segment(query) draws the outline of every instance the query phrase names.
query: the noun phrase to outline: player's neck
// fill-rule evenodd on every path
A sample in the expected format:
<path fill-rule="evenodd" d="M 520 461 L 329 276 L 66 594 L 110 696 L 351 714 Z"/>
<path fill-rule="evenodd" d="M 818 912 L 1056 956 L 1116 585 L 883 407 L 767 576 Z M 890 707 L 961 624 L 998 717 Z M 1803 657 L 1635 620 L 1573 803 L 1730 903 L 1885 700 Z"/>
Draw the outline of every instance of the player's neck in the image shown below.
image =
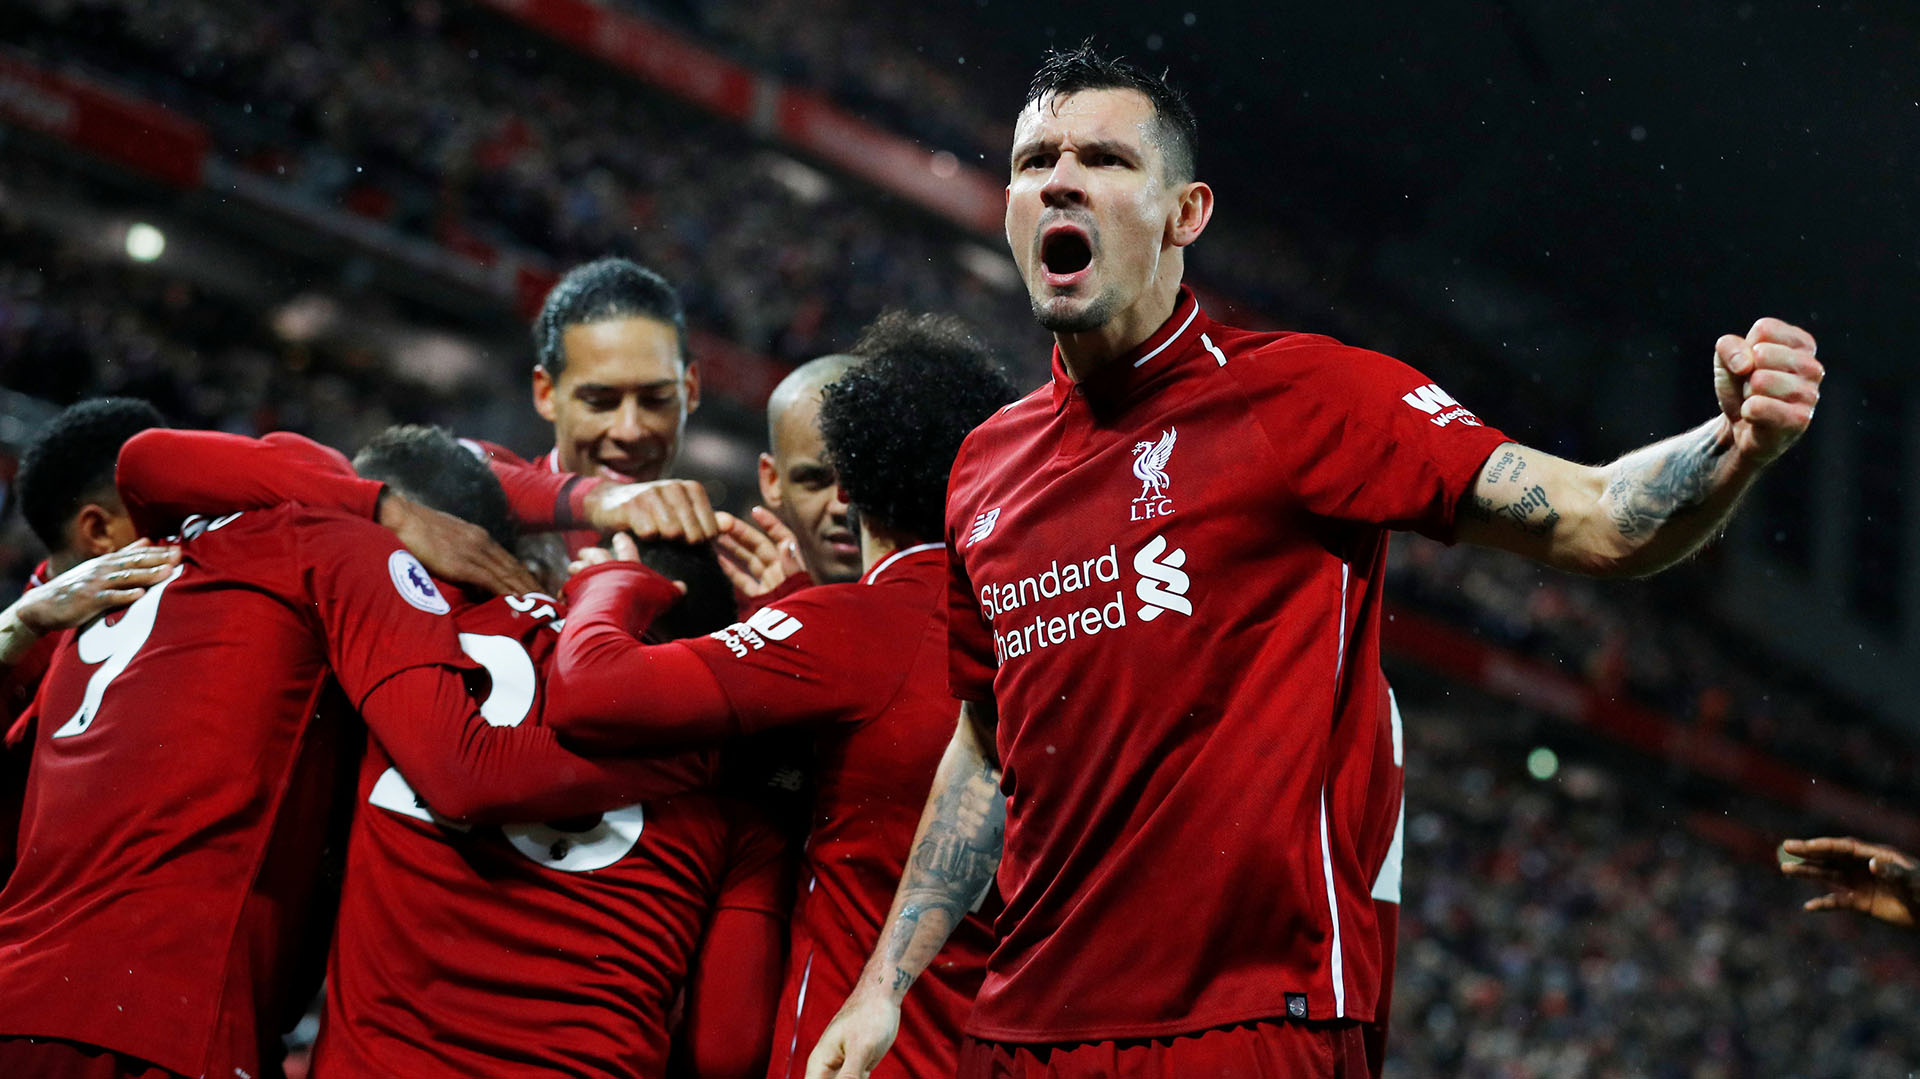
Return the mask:
<path fill-rule="evenodd" d="M 1162 327 L 1173 314 L 1178 302 L 1181 276 L 1176 262 L 1172 272 L 1154 281 L 1135 303 L 1100 327 L 1084 333 L 1054 335 L 1062 363 L 1069 377 L 1076 383 L 1082 382 L 1136 348 Z"/>
<path fill-rule="evenodd" d="M 906 538 L 894 531 L 883 526 L 876 526 L 863 519 L 859 523 L 859 537 L 862 559 L 862 571 L 863 575 L 902 547 L 909 545 Z"/>

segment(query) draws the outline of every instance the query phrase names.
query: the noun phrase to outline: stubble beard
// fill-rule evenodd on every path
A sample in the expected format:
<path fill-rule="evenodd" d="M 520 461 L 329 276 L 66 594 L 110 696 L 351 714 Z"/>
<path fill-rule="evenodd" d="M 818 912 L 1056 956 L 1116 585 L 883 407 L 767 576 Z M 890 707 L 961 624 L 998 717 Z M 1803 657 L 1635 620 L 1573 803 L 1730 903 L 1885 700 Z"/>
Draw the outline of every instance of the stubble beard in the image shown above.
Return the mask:
<path fill-rule="evenodd" d="M 1077 311 L 1052 309 L 1047 300 L 1031 300 L 1031 309 L 1036 319 L 1043 328 L 1055 334 L 1078 334 L 1097 330 L 1108 324 L 1114 316 L 1115 301 L 1112 295 L 1104 291 Z"/>

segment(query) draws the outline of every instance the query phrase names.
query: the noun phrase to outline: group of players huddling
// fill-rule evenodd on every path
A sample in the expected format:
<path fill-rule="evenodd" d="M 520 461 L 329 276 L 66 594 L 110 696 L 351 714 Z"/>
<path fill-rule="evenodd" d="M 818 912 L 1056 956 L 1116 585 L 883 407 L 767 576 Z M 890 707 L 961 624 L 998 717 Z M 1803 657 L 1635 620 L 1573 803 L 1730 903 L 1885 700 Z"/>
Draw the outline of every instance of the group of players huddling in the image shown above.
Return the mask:
<path fill-rule="evenodd" d="M 634 263 L 603 259 L 566 275 L 535 323 L 534 405 L 555 426 L 554 450 L 537 462 L 432 428 L 395 428 L 347 459 L 302 438 L 169 430 L 139 402 L 100 400 L 68 409 L 23 460 L 21 504 L 52 557 L 1 623 L 19 818 L 17 856 L 0 896 L 0 1075 L 269 1077 L 281 1071 L 280 1037 L 326 975 L 315 1076 L 1195 1076 L 1380 1074 L 1400 891 L 1403 737 L 1378 657 L 1384 563 L 1391 529 L 1496 547 L 1577 573 L 1649 574 L 1684 557 L 1718 531 L 1746 486 L 1809 425 L 1823 372 L 1807 332 L 1770 318 L 1714 344 L 1712 419 L 1602 467 L 1576 465 L 1507 439 L 1410 366 L 1312 334 L 1251 332 L 1212 321 L 1183 283 L 1184 252 L 1208 227 L 1213 192 L 1195 178 L 1195 117 L 1168 83 L 1085 47 L 1048 57 L 1018 118 L 1007 193 L 1006 233 L 1037 318 L 1056 338 L 1050 383 L 1022 398 L 962 327 L 940 315 L 883 315 L 848 352 L 799 367 L 774 394 L 754 524 L 713 510 L 699 485 L 666 478 L 700 388 L 673 288 Z"/>

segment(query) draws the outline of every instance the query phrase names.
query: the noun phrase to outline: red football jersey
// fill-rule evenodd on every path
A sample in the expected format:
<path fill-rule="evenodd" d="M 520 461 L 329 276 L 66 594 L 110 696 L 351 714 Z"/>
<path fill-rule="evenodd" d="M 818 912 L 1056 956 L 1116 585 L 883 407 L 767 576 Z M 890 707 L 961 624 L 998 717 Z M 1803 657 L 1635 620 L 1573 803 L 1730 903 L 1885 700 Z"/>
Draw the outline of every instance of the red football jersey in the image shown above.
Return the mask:
<path fill-rule="evenodd" d="M 445 824 L 417 797 L 376 739 L 363 765 L 323 1024 L 315 1058 L 316 1073 L 333 1076 L 659 1076 L 665 1067 L 669 1011 L 683 986 L 703 928 L 717 905 L 784 917 L 785 887 L 779 839 L 735 802 L 707 793 L 682 793 L 565 821 L 465 828 Z M 547 596 L 497 598 L 455 612 L 462 648 L 491 675 L 482 713 L 496 727 L 540 724 L 544 679 L 565 610 Z M 711 754 L 696 753 L 659 760 L 662 788 L 689 790 L 711 779 Z"/>
<path fill-rule="evenodd" d="M 354 706 L 404 672 L 459 663 L 444 600 L 389 534 L 368 522 L 288 507 L 191 522 L 179 570 L 124 611 L 89 625 L 56 656 L 31 713 L 36 726 L 18 866 L 0 896 L 0 1033 L 63 1038 L 123 1052 L 182 1074 L 258 1075 L 295 990 L 298 942 L 307 932 L 336 755 L 349 749 L 349 728 L 325 715 L 332 697 Z"/>
<path fill-rule="evenodd" d="M 815 730 L 815 808 L 805 851 L 787 975 L 769 1075 L 799 1077 L 814 1043 L 852 989 L 878 938 L 905 864 L 934 773 L 955 729 L 958 707 L 948 691 L 943 595 L 946 559 L 939 543 L 904 549 L 873 567 L 858 583 L 808 588 L 706 637 L 650 647 L 637 647 L 621 592 L 648 575 L 630 566 L 611 565 L 584 571 L 568 586 L 574 604 L 555 688 L 556 699 L 587 691 L 605 703 L 604 716 L 640 745 L 666 730 L 676 741 L 804 724 Z M 993 906 L 964 920 L 906 1002 L 896 1045 L 874 1074 L 884 1076 L 953 1075 L 964 1021 L 983 977 L 997 899 L 982 897 Z M 567 698 L 553 718 L 562 731 L 591 708 Z M 620 734 L 597 722 L 592 737 L 605 744 Z M 586 679 L 578 664 L 600 660 L 599 676 Z"/>
<path fill-rule="evenodd" d="M 159 428 L 138 433 L 121 449 L 116 478 L 136 526 L 146 535 L 164 534 L 188 514 L 220 510 L 265 508 L 285 502 L 332 509 L 365 518 L 373 518 L 383 483 L 359 478 L 341 453 L 297 434 L 276 431 L 258 439 L 218 432 Z M 517 524 L 529 531 L 578 529 L 584 521 L 584 496 L 605 481 L 558 472 L 550 458 L 534 465 L 491 443 L 462 440 L 462 444 L 486 462 L 499 480 Z"/>
<path fill-rule="evenodd" d="M 1037 1041 L 1150 1037 L 1269 1017 L 1370 1019 L 1377 1001 L 1380 953 L 1370 893 L 1380 861 L 1366 809 L 1380 738 L 1389 736 L 1377 657 L 1387 530 L 1408 527 L 1449 539 L 1456 509 L 1491 451 L 1504 440 L 1422 375 L 1394 360 L 1313 335 L 1247 332 L 1212 322 L 1184 289 L 1172 318 L 1137 349 L 1078 385 L 1056 363 L 1052 384 L 997 413 L 967 439 L 949 485 L 951 675 L 956 696 L 997 701 L 1008 827 L 998 881 L 1007 906 L 969 1030 L 987 1039 Z"/>

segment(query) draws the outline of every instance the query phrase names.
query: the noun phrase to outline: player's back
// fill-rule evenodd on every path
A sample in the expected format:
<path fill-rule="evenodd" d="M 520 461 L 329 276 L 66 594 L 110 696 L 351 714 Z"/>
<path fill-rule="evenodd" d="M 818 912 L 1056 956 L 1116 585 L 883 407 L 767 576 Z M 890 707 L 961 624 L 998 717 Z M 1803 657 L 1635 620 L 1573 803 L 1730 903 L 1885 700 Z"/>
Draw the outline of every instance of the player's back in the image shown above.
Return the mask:
<path fill-rule="evenodd" d="M 730 874 L 766 872 L 765 903 L 777 904 L 777 844 L 746 851 L 737 808 L 703 791 L 663 798 L 578 820 L 463 829 L 439 823 L 375 744 L 365 762 L 316 1066 L 326 1076 L 512 1076 L 516 1075 L 657 1076 L 665 1069 L 667 1018 L 687 975 L 704 926 Z M 539 672 L 547 666 L 563 609 L 547 596 L 529 595 L 490 600 L 456 612 L 463 647 L 492 677 L 482 714 L 498 726 L 540 722 Z M 661 767 L 693 775 L 712 766 L 704 753 L 662 759 Z"/>
<path fill-rule="evenodd" d="M 352 736 L 333 706 L 358 702 L 392 672 L 454 660 L 451 629 L 430 610 L 441 598 L 409 575 L 419 567 L 381 528 L 341 515 L 284 507 L 188 523 L 179 570 L 124 611 L 88 626 L 55 658 L 36 704 L 36 742 L 26 796 L 19 863 L 0 900 L 0 1034 L 54 1036 L 113 1049 L 186 1074 L 260 1074 L 262 1044 L 270 1038 L 309 905 L 337 754 Z"/>

